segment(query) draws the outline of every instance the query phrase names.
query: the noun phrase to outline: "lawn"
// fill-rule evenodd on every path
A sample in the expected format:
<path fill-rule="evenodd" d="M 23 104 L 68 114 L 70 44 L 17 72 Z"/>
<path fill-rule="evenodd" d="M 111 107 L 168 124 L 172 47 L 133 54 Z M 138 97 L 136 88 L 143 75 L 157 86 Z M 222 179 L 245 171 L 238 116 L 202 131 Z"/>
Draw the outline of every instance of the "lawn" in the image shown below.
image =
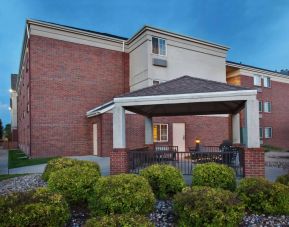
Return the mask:
<path fill-rule="evenodd" d="M 4 175 L 0 175 L 0 181 L 12 178 L 20 176 L 26 175 L 28 174 L 2 174 Z"/>
<path fill-rule="evenodd" d="M 19 150 L 9 150 L 8 163 L 8 168 L 10 169 L 20 167 L 33 165 L 44 164 L 48 162 L 50 160 L 55 158 L 57 157 L 53 157 L 35 158 L 29 158 L 26 154 Z"/>

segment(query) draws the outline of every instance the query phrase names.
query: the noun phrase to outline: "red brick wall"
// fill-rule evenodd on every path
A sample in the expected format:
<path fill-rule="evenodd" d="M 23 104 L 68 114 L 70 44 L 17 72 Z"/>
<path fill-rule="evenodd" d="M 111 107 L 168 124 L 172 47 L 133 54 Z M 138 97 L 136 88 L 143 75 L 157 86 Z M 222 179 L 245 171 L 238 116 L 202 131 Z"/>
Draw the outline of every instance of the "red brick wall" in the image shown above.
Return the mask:
<path fill-rule="evenodd" d="M 92 125 L 85 115 L 87 111 L 105 102 L 110 101 L 113 97 L 128 91 L 128 70 L 129 56 L 125 53 L 98 48 L 31 35 L 30 39 L 31 101 L 32 142 L 31 150 L 33 156 L 77 155 L 81 155 L 92 154 Z M 19 130 L 22 134 L 25 129 L 20 125 Z"/>
<path fill-rule="evenodd" d="M 289 100 L 289 84 L 285 83 L 278 82 L 271 80 L 271 88 L 260 87 L 261 91 L 257 95 L 258 100 L 263 100 L 263 108 L 264 106 L 264 101 L 270 101 L 272 105 L 272 109 L 271 113 L 262 112 L 262 118 L 260 118 L 260 125 L 263 129 L 263 134 L 264 136 L 264 127 L 273 127 L 273 135 L 271 139 L 266 139 L 263 137 L 263 143 L 275 146 L 284 148 L 289 149 L 289 119 L 288 115 L 289 111 L 289 105 L 286 105 L 287 100 Z M 253 81 L 253 77 L 244 76 L 240 76 L 241 80 L 241 85 L 244 86 L 254 88 Z M 242 120 L 244 115 L 242 113 Z"/>
<path fill-rule="evenodd" d="M 22 70 L 22 78 L 19 84 L 18 83 L 17 110 L 17 115 L 18 137 L 18 144 L 19 148 L 27 154 L 31 153 L 30 152 L 30 113 L 27 108 L 28 103 L 29 105 L 30 99 L 29 95 L 30 83 L 30 68 L 29 64 L 30 58 L 30 52 L 26 52 L 24 58 Z"/>
<path fill-rule="evenodd" d="M 186 148 L 190 147 L 195 146 L 195 142 L 194 142 L 197 137 L 200 138 L 202 144 L 209 146 L 220 145 L 222 141 L 230 137 L 229 132 L 229 118 L 225 117 L 217 117 L 213 116 L 209 117 L 203 116 L 182 116 L 180 117 L 159 117 L 153 118 L 153 123 L 164 123 L 168 124 L 168 133 L 169 141 L 166 143 L 155 143 L 158 144 L 162 144 L 173 145 L 173 123 L 185 123 L 186 144 Z M 145 142 L 144 117 L 140 115 L 134 114 L 126 114 L 126 143 L 128 149 L 143 147 Z M 101 135 L 100 155 L 103 156 L 109 156 L 109 154 L 113 148 L 113 143 L 112 114 L 108 113 L 102 115 L 101 129 L 102 137 Z M 91 127 L 91 135 L 92 133 L 92 125 Z"/>

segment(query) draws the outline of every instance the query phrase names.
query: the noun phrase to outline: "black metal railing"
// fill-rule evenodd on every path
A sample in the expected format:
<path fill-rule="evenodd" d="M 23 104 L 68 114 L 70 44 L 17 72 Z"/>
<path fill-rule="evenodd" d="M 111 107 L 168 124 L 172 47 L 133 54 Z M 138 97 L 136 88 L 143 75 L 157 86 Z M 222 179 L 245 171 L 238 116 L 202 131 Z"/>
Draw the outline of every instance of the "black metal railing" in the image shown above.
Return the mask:
<path fill-rule="evenodd" d="M 162 148 L 160 149 L 156 147 L 152 150 L 144 149 L 134 149 L 129 152 L 129 168 L 131 173 L 137 173 L 144 168 L 153 164 L 159 163 L 160 164 L 169 164 L 174 166 L 179 169 L 185 175 L 191 175 L 194 167 L 198 164 L 210 162 L 214 162 L 227 165 L 231 167 L 235 170 L 237 177 L 244 177 L 244 149 L 237 147 L 231 147 L 230 150 L 223 151 L 215 146 L 211 146 L 197 151 L 192 149 L 188 152 L 178 152 L 173 150 L 178 148 L 166 149 Z"/>

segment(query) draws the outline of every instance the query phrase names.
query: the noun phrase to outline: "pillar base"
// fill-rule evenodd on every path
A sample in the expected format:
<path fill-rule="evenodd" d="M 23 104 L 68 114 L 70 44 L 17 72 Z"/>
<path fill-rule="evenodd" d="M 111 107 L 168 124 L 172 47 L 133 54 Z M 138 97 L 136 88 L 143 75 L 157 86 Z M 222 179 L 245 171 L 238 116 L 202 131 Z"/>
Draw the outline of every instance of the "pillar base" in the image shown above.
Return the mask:
<path fill-rule="evenodd" d="M 155 145 L 153 144 L 145 144 L 144 146 L 148 148 L 149 151 L 153 151 L 155 147 Z"/>
<path fill-rule="evenodd" d="M 264 149 L 262 148 L 244 148 L 245 155 L 244 168 L 244 173 L 245 177 L 264 177 L 265 175 L 265 166 Z"/>
<path fill-rule="evenodd" d="M 129 171 L 128 153 L 128 149 L 124 148 L 119 148 L 117 149 L 113 149 L 112 153 L 111 151 L 110 154 L 110 174 L 113 175 L 124 173 L 128 173 Z"/>

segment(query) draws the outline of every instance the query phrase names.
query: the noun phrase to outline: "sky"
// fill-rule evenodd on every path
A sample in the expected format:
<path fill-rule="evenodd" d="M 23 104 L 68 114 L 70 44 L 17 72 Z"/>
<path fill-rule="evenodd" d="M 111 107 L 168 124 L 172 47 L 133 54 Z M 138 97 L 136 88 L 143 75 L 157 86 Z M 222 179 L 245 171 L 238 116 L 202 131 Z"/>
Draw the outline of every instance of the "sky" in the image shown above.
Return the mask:
<path fill-rule="evenodd" d="M 37 19 L 81 28 L 110 33 L 126 37 L 130 37 L 134 34 L 144 25 L 148 25 L 224 45 L 230 47 L 227 59 L 272 70 L 278 70 L 289 68 L 289 0 L 283 0 L 175 0 L 123 0 L 119 1 L 113 0 L 7 0 L 1 2 L 0 11 L 0 117 L 5 124 L 10 123 L 9 102 L 10 74 L 18 72 L 26 18 Z"/>

